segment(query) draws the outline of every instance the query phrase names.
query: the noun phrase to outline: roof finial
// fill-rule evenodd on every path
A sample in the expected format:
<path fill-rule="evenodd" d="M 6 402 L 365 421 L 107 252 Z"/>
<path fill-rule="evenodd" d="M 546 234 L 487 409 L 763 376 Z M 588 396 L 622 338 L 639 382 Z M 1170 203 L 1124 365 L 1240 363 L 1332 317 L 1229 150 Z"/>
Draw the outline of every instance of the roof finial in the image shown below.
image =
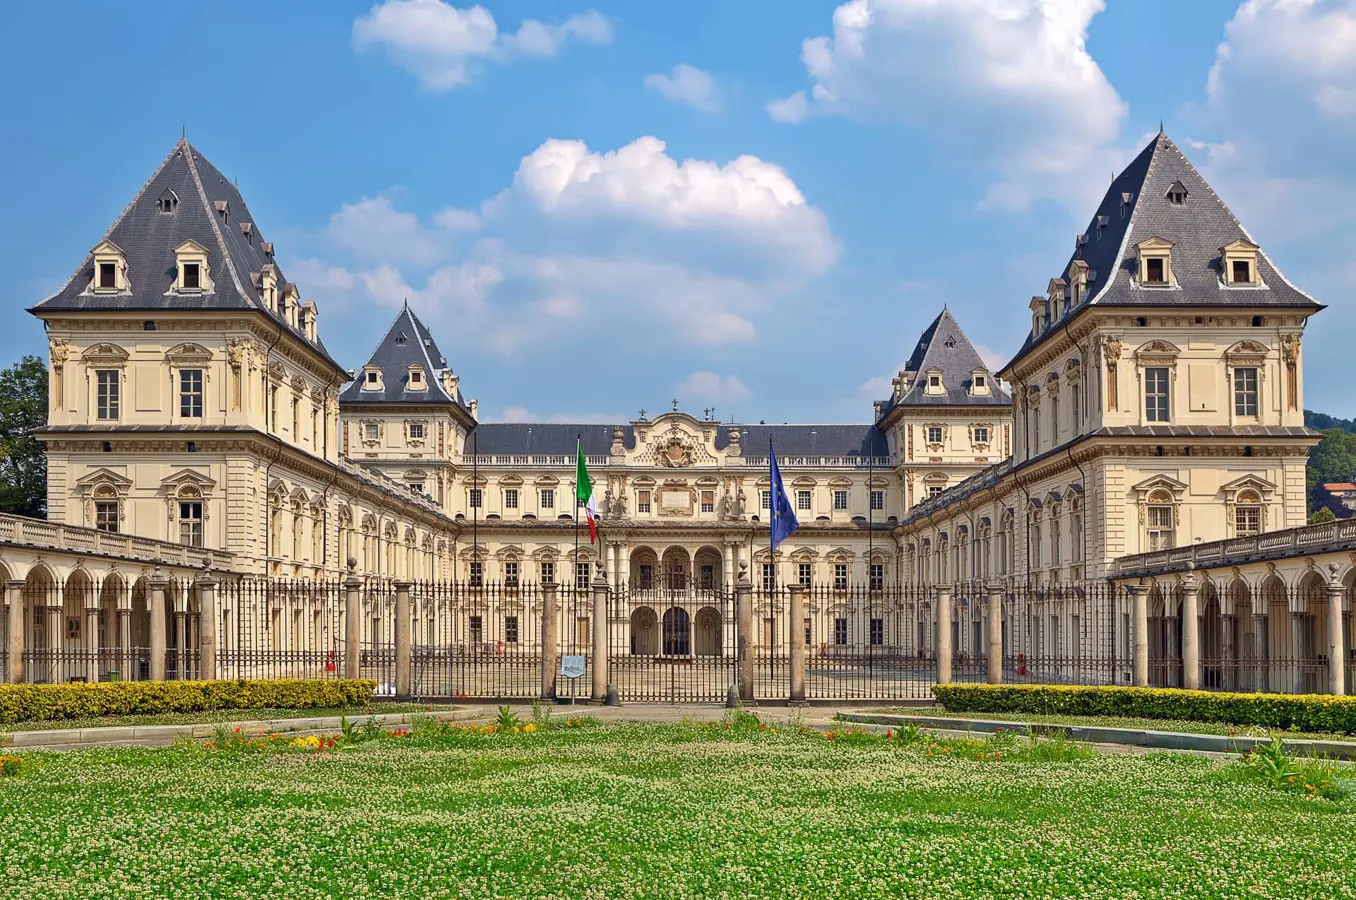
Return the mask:
<path fill-rule="evenodd" d="M 186 140 L 186 124 L 181 123 L 181 140 Z"/>
<path fill-rule="evenodd" d="M 1162 118 L 1160 118 L 1160 136 L 1163 136 L 1165 133 L 1164 126 Z"/>

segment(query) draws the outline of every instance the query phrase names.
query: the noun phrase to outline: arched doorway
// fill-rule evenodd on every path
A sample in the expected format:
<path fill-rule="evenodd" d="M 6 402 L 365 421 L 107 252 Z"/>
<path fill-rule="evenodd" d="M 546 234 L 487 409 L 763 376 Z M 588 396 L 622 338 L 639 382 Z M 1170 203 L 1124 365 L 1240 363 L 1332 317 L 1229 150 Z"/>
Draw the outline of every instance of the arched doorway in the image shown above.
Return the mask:
<path fill-rule="evenodd" d="M 1225 608 L 1231 611 L 1233 635 L 1233 657 L 1236 662 L 1235 671 L 1229 688 L 1246 691 L 1258 690 L 1257 669 L 1258 665 L 1257 642 L 1253 612 L 1251 589 L 1241 577 L 1235 577 L 1229 586 Z"/>
<path fill-rule="evenodd" d="M 1321 572 L 1313 571 L 1304 578 L 1299 587 L 1300 593 L 1299 613 L 1291 617 L 1292 626 L 1295 630 L 1292 636 L 1292 649 L 1294 672 L 1291 689 L 1296 692 L 1310 693 L 1319 691 L 1326 682 L 1326 665 L 1320 665 L 1318 657 L 1321 653 L 1325 655 L 1328 644 L 1328 606 L 1327 581 Z"/>
<path fill-rule="evenodd" d="M 130 637 L 131 661 L 130 671 L 126 677 L 132 680 L 149 680 L 149 665 L 150 625 L 148 599 L 149 586 L 146 577 L 142 576 L 134 583 L 131 593 Z"/>
<path fill-rule="evenodd" d="M 62 594 L 62 611 L 60 622 L 62 633 L 62 650 L 57 681 L 99 681 L 97 662 L 98 648 L 97 621 L 94 616 L 87 616 L 85 611 L 94 609 L 94 587 L 92 578 L 85 570 L 77 568 L 67 577 Z"/>
<path fill-rule="evenodd" d="M 690 558 L 688 553 L 683 547 L 670 547 L 665 551 L 662 562 L 665 587 L 672 590 L 686 590 L 690 580 Z"/>
<path fill-rule="evenodd" d="M 1206 689 L 1223 689 L 1231 662 L 1225 658 L 1225 638 L 1219 598 L 1214 582 L 1207 578 L 1203 583 L 1200 594 L 1200 615 L 1199 620 L 1201 676 L 1201 688 Z"/>
<path fill-rule="evenodd" d="M 1287 678 L 1290 674 L 1285 661 L 1289 656 L 1290 633 L 1287 594 L 1285 586 L 1281 579 L 1273 574 L 1262 583 L 1261 590 L 1265 613 L 1265 658 L 1262 662 L 1259 691 L 1284 691 L 1289 689 Z"/>
<path fill-rule="evenodd" d="M 125 659 L 130 641 L 130 620 L 119 612 L 124 608 L 121 600 L 127 587 L 119 574 L 111 573 L 104 578 L 100 586 L 99 594 L 100 666 L 106 676 L 110 678 L 115 671 L 120 679 L 127 677 L 129 662 Z"/>
<path fill-rule="evenodd" d="M 648 547 L 639 547 L 631 554 L 629 578 L 633 589 L 649 590 L 657 587 L 658 571 L 658 559 L 654 550 Z"/>
<path fill-rule="evenodd" d="M 716 609 L 710 606 L 699 609 L 695 617 L 695 656 L 720 656 L 722 647 L 722 626 L 721 613 Z"/>
<path fill-rule="evenodd" d="M 691 635 L 690 618 L 687 612 L 680 607 L 671 607 L 663 614 L 663 654 L 667 656 L 689 656 L 691 652 Z"/>
<path fill-rule="evenodd" d="M 696 586 L 699 590 L 712 591 L 721 589 L 724 584 L 723 560 L 720 551 L 710 547 L 702 547 L 697 553 L 694 561 Z"/>
<path fill-rule="evenodd" d="M 633 610 L 630 619 L 630 651 L 632 656 L 654 656 L 658 651 L 657 617 L 654 610 L 649 607 L 643 606 Z"/>

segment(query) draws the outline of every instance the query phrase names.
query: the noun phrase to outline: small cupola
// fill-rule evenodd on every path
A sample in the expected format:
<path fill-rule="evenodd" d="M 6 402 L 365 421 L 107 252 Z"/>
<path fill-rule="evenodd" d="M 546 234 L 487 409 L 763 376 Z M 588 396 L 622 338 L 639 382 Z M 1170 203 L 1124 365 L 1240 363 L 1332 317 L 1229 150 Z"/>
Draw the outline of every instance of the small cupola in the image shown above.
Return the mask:
<path fill-rule="evenodd" d="M 91 251 L 94 260 L 93 277 L 90 289 L 97 293 L 114 293 L 128 290 L 127 262 L 124 251 L 112 241 L 104 240 Z"/>
<path fill-rule="evenodd" d="M 1174 243 L 1159 237 L 1151 237 L 1139 243 L 1135 247 L 1138 260 L 1138 282 L 1140 287 L 1163 288 L 1172 286 L 1174 282 L 1172 270 L 1171 253 Z"/>
<path fill-rule="evenodd" d="M 1222 281 L 1230 285 L 1252 286 L 1260 283 L 1257 264 L 1260 247 L 1249 241 L 1240 238 L 1220 248 Z"/>
<path fill-rule="evenodd" d="M 208 250 L 196 241 L 188 240 L 177 246 L 174 250 L 176 262 L 176 274 L 174 290 L 180 293 L 203 293 L 213 290 L 208 263 Z"/>

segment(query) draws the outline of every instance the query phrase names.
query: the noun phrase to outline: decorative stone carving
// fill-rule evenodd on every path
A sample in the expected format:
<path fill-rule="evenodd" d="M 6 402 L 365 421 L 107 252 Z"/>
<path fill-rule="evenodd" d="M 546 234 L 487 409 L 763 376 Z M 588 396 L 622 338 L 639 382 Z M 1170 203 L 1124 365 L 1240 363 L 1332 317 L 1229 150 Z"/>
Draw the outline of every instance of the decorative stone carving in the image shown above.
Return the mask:
<path fill-rule="evenodd" d="M 64 366 L 69 356 L 70 344 L 62 339 L 52 339 L 49 346 L 49 355 L 53 378 L 53 401 L 55 409 L 61 409 L 64 404 Z"/>
<path fill-rule="evenodd" d="M 1298 360 L 1301 339 L 1299 334 L 1284 334 L 1281 338 L 1281 349 L 1286 371 L 1286 383 L 1287 409 L 1295 411 L 1298 407 Z"/>
<path fill-rule="evenodd" d="M 1123 351 L 1123 344 L 1117 337 L 1105 334 L 1102 338 L 1102 351 L 1107 373 L 1107 407 L 1109 411 L 1116 411 L 1118 407 L 1118 363 Z"/>
<path fill-rule="evenodd" d="M 683 436 L 675 431 L 663 438 L 661 443 L 656 444 L 655 451 L 656 460 L 662 467 L 687 467 L 693 465 L 693 448 L 684 440 Z"/>

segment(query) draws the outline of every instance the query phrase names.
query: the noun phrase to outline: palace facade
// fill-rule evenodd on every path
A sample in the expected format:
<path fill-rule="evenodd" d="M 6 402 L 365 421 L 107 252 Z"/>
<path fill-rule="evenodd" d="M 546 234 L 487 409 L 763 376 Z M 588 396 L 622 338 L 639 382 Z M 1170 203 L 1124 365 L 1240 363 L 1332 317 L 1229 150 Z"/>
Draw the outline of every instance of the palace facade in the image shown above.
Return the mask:
<path fill-rule="evenodd" d="M 227 551 L 237 567 L 252 574 L 312 578 L 342 571 L 350 557 L 363 575 L 506 580 L 580 579 L 601 564 L 615 582 L 729 584 L 742 561 L 767 583 L 915 583 L 992 578 L 1056 581 L 1101 577 L 1118 556 L 1302 524 L 1305 514 L 1304 457 L 1317 437 L 1303 426 L 1301 334 L 1319 304 L 1289 283 L 1170 140 L 1159 134 L 1112 183 L 1062 271 L 1030 305 L 1032 328 L 1009 364 L 992 373 L 946 308 L 923 331 L 891 394 L 862 425 L 771 425 L 716 422 L 674 410 L 612 425 L 486 424 L 433 335 L 409 307 L 402 309 L 365 365 L 351 373 L 331 357 L 320 338 L 319 306 L 288 280 L 236 187 L 185 140 L 178 144 L 57 293 L 33 308 L 49 335 L 48 511 L 52 521 Z M 767 448 L 776 446 L 802 528 L 770 561 L 766 550 Z M 601 499 L 602 545 L 575 550 L 574 454 L 581 443 Z"/>

